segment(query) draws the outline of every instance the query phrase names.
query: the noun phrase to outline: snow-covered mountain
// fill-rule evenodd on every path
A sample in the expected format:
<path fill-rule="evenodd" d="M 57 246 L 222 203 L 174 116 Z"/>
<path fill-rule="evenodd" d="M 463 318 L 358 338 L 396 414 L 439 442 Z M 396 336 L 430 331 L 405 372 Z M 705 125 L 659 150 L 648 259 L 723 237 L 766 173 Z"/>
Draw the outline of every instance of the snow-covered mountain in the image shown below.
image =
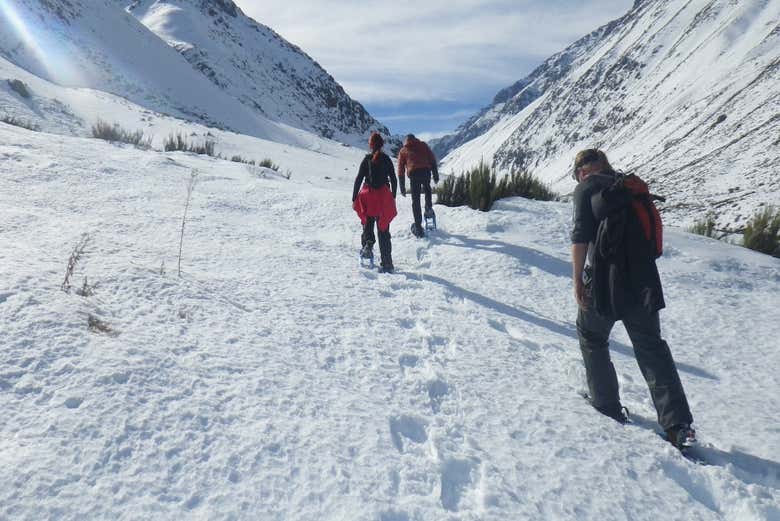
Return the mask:
<path fill-rule="evenodd" d="M 153 32 L 182 54 L 190 64 L 218 87 L 253 111 L 257 111 L 273 120 L 315 132 L 319 135 L 363 147 L 371 130 L 378 130 L 387 136 L 390 131 L 369 115 L 362 105 L 349 97 L 341 86 L 316 62 L 300 49 L 288 42 L 271 29 L 246 16 L 231 0 L 206 1 L 202 0 L 135 0 L 127 9 Z"/>
<path fill-rule="evenodd" d="M 437 144 L 437 151 L 448 170 L 458 172 L 485 158 L 503 171 L 527 168 L 565 194 L 574 186 L 569 174 L 574 155 L 580 149 L 595 146 L 606 149 L 616 167 L 635 171 L 652 182 L 654 190 L 670 197 L 664 211 L 677 223 L 714 211 L 722 225 L 741 225 L 762 204 L 780 204 L 780 140 L 780 2 L 769 0 L 638 0 L 627 15 L 602 27 L 546 61 L 529 76 L 498 94 L 493 103 Z"/>
<path fill-rule="evenodd" d="M 258 51 L 258 40 L 267 43 L 269 57 L 276 56 L 276 61 L 247 63 L 245 71 L 256 65 L 257 83 L 252 86 L 261 91 L 275 92 L 276 105 L 265 107 L 250 102 L 248 82 L 246 95 L 221 80 L 214 82 L 207 68 L 186 61 L 193 55 L 178 44 L 182 54 L 123 9 L 120 3 L 113 0 L 20 0 L 4 3 L 0 13 L 0 61 L 7 74 L 4 79 L 27 78 L 26 83 L 48 82 L 49 86 L 81 90 L 83 103 L 90 103 L 87 89 L 97 97 L 111 94 L 152 112 L 303 147 L 312 140 L 300 134 L 301 129 L 364 147 L 369 129 L 387 130 L 365 113 L 361 106 L 348 98 L 333 80 L 300 51 L 242 15 L 231 3 L 183 3 L 179 8 L 168 4 L 147 4 L 147 20 L 154 20 L 153 28 L 179 34 L 174 23 L 183 23 L 185 33 L 211 35 L 205 26 L 211 24 L 218 29 L 237 27 L 224 21 L 229 18 L 244 29 L 221 40 L 222 48 L 215 44 L 208 47 L 208 56 L 218 56 L 218 62 L 228 62 L 227 56 L 244 46 Z M 11 113 L 29 111 L 31 119 L 47 119 L 46 107 L 61 107 L 52 117 L 61 119 L 62 113 L 90 113 L 79 106 L 69 106 L 54 95 L 35 104 L 13 97 L 3 83 L 0 93 L 0 107 Z M 289 82 L 274 84 L 259 72 L 263 66 L 290 69 Z M 305 122 L 303 106 L 309 108 L 313 119 Z M 335 93 L 330 102 L 322 97 L 329 88 Z M 236 68 L 235 77 L 237 82 L 247 78 Z M 75 117 L 72 126 L 89 127 Z M 324 124 L 330 113 L 332 128 Z M 336 106 L 331 110 L 325 106 L 334 100 Z M 92 122 L 102 114 L 91 113 Z M 230 16 L 231 9 L 235 9 L 236 21 Z M 296 82 L 304 87 L 292 88 Z M 43 121 L 42 129 L 50 125 Z M 281 73 L 268 76 L 278 78 Z"/>

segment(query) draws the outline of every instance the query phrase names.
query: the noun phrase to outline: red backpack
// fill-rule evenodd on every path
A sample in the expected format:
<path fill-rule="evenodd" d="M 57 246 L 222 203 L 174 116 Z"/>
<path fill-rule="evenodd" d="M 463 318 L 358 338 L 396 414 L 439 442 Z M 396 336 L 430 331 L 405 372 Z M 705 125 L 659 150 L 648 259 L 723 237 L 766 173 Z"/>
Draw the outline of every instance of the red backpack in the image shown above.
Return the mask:
<path fill-rule="evenodd" d="M 654 247 L 655 258 L 661 257 L 663 253 L 663 226 L 661 216 L 653 200 L 665 201 L 665 198 L 650 193 L 647 183 L 634 174 L 623 175 L 618 177 L 615 183 L 616 187 L 621 186 L 630 193 L 632 207 L 634 212 L 638 218 L 647 241 L 651 243 Z"/>
<path fill-rule="evenodd" d="M 591 199 L 592 208 L 597 221 L 601 221 L 613 213 L 628 209 L 632 215 L 636 217 L 641 232 L 635 229 L 635 233 L 642 233 L 647 245 L 648 253 L 652 253 L 654 259 L 659 258 L 663 252 L 663 228 L 661 216 L 653 201 L 658 200 L 665 202 L 665 198 L 650 193 L 646 182 L 634 174 L 616 173 L 612 184 L 595 193 Z M 615 247 L 614 236 L 610 234 L 609 248 Z"/>

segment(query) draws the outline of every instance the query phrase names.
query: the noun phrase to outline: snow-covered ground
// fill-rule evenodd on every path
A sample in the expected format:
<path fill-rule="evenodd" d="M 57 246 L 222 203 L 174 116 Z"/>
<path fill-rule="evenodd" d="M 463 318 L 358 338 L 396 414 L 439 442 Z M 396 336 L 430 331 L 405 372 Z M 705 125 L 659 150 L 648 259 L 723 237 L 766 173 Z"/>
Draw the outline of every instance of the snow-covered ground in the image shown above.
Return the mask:
<path fill-rule="evenodd" d="M 289 180 L 264 169 L 180 153 L 146 152 L 89 139 L 30 132 L 0 124 L 0 411 L 0 519 L 240 519 L 417 521 L 451 520 L 594 519 L 780 520 L 780 353 L 777 349 L 780 260 L 671 229 L 660 266 L 669 305 L 662 315 L 664 333 L 677 360 L 709 466 L 691 464 L 656 435 L 652 405 L 622 328 L 617 327 L 613 352 L 625 403 L 635 420 L 625 428 L 595 413 L 579 396 L 584 378 L 576 338 L 568 256 L 569 206 L 511 199 L 489 213 L 437 207 L 440 229 L 421 241 L 410 236 L 410 201 L 399 197 L 400 216 L 392 225 L 396 275 L 382 275 L 357 267 L 359 224 L 349 201 L 359 153 L 343 146 L 307 151 L 246 137 L 225 137 L 235 154 L 272 159 L 293 173 Z M 92 238 L 72 277 L 74 292 L 61 291 L 68 257 L 85 232 Z M 181 218 L 191 172 L 198 173 L 183 240 L 182 277 L 176 275 Z M 107 323 L 110 333 L 90 332 L 89 316 Z M 94 295 L 76 295 L 86 276 Z"/>

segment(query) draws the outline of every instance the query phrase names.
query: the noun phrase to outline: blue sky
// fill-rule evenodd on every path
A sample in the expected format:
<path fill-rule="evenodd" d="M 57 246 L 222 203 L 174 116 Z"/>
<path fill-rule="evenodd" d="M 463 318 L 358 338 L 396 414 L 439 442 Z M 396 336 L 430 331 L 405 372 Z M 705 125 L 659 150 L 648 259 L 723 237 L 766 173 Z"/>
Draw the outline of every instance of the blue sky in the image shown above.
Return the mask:
<path fill-rule="evenodd" d="M 490 103 L 497 92 L 525 76 L 546 58 L 603 24 L 624 14 L 632 7 L 633 0 L 430 0 L 383 2 L 372 0 L 235 0 L 245 13 L 273 29 L 313 57 L 357 100 L 395 133 L 413 132 L 427 137 L 453 130 L 480 108 Z"/>

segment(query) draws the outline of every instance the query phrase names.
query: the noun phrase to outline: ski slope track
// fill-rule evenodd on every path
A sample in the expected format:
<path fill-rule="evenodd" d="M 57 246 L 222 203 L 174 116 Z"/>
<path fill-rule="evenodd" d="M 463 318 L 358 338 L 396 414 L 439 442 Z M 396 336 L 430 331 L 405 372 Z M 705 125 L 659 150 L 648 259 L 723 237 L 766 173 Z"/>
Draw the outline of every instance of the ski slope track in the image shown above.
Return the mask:
<path fill-rule="evenodd" d="M 420 241 L 409 234 L 410 201 L 399 197 L 400 215 L 391 227 L 396 275 L 358 268 L 359 225 L 350 205 L 351 184 L 362 154 L 334 143 L 317 151 L 220 132 L 221 145 L 243 155 L 274 158 L 293 173 L 289 180 L 272 170 L 183 153 L 144 151 L 91 139 L 28 131 L 0 123 L 0 321 L 0 519 L 155 519 L 372 520 L 387 521 L 565 519 L 588 520 L 780 520 L 780 353 L 777 349 L 780 260 L 672 229 L 659 264 L 669 305 L 661 317 L 695 416 L 706 466 L 690 462 L 657 436 L 653 408 L 623 329 L 615 328 L 613 354 L 625 405 L 631 409 L 634 423 L 624 427 L 594 412 L 581 398 L 584 377 L 575 331 L 568 244 L 569 205 L 508 199 L 488 213 L 438 207 L 439 229 Z M 70 278 L 73 290 L 61 290 L 69 256 L 86 232 L 90 239 Z M 183 236 L 182 275 L 177 277 L 179 242 L 188 181 L 197 175 Z M 85 280 L 92 294 L 79 296 Z"/>
<path fill-rule="evenodd" d="M 684 226 L 713 212 L 720 228 L 739 230 L 761 205 L 780 205 L 780 181 L 776 174 L 780 166 L 780 2 L 773 0 L 640 0 L 625 16 L 606 25 L 547 60 L 527 77 L 499 93 L 491 104 L 464 124 L 457 132 L 438 141 L 435 150 L 448 170 L 457 174 L 484 159 L 503 172 L 526 168 L 565 195 L 574 189 L 570 173 L 576 151 L 591 147 L 604 148 L 616 167 L 637 173 L 651 182 L 651 189 L 669 198 L 663 210 L 670 221 Z"/>

